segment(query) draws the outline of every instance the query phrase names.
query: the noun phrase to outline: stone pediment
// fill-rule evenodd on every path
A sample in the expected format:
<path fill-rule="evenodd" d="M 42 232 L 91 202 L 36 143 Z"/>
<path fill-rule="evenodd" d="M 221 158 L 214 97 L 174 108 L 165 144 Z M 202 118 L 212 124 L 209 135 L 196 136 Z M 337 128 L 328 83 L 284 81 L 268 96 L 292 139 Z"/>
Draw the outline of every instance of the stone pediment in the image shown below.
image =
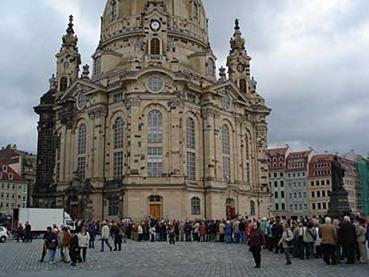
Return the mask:
<path fill-rule="evenodd" d="M 230 98 L 232 102 L 233 103 L 237 103 L 244 106 L 250 106 L 249 100 L 248 100 L 246 96 L 241 93 L 240 93 L 239 89 L 232 81 L 228 80 L 228 81 L 221 83 L 216 84 L 207 88 L 207 91 L 211 92 L 215 94 L 221 95 L 223 96 L 227 94 Z"/>
<path fill-rule="evenodd" d="M 68 99 L 73 98 L 82 90 L 82 88 L 85 93 L 90 93 L 96 91 L 104 91 L 107 89 L 106 88 L 98 84 L 91 82 L 90 79 L 79 79 L 74 82 L 58 100 L 60 102 L 62 102 Z"/>

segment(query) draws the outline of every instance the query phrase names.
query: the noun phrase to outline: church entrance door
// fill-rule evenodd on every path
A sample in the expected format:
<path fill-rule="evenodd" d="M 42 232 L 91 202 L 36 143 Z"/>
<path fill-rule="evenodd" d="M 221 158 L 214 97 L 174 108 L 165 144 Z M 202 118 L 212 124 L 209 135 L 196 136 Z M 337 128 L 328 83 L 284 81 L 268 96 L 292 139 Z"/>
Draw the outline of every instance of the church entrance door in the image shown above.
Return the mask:
<path fill-rule="evenodd" d="M 150 204 L 150 215 L 155 218 L 158 219 L 160 219 L 161 215 L 161 205 L 159 204 Z"/>

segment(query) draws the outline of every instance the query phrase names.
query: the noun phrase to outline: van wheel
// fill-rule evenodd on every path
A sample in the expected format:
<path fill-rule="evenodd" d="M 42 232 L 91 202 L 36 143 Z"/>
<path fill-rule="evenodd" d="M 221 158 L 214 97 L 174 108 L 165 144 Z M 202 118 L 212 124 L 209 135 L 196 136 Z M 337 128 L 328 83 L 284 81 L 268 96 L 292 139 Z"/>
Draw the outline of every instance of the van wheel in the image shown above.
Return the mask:
<path fill-rule="evenodd" d="M 4 236 L 0 238 L 0 242 L 3 243 L 7 242 L 6 241 L 6 237 Z"/>

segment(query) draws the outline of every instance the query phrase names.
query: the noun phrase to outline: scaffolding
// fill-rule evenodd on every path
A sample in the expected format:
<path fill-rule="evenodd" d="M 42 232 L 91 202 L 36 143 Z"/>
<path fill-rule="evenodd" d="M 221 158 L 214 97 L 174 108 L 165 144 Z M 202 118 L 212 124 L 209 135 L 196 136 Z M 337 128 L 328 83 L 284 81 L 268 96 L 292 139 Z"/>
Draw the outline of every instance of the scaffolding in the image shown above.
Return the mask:
<path fill-rule="evenodd" d="M 369 216 L 369 161 L 362 158 L 357 159 L 360 178 L 361 197 L 361 211 L 363 216 Z"/>

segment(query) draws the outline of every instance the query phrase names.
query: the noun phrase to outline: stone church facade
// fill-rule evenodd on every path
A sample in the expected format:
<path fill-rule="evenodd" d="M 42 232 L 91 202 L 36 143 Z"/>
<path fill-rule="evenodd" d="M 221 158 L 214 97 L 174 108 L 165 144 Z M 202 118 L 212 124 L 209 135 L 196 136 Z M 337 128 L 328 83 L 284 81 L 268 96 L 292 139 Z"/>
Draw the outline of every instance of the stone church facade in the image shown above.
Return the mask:
<path fill-rule="evenodd" d="M 36 187 L 33 196 L 35 207 L 64 207 L 74 218 L 95 219 L 129 217 L 139 220 L 149 216 L 175 218 L 180 220 L 199 218 L 219 219 L 240 216 L 265 216 L 269 214 L 270 199 L 267 156 L 267 117 L 271 111 L 256 90 L 256 82 L 250 75 L 250 58 L 247 53 L 238 20 L 236 21 L 226 68 L 219 68 L 219 77 L 216 76 L 216 58 L 210 46 L 204 5 L 201 0 L 161 1 L 136 0 L 132 1 L 108 0 L 101 22 L 100 42 L 93 56 L 93 66 L 91 74 L 87 64 L 80 75 L 81 58 L 77 46 L 78 40 L 73 28 L 72 15 L 62 42 L 61 50 L 56 56 L 57 67 L 55 76 L 50 79 L 50 90 L 41 97 L 40 104 L 34 109 L 40 118 L 38 125 L 38 159 Z"/>

